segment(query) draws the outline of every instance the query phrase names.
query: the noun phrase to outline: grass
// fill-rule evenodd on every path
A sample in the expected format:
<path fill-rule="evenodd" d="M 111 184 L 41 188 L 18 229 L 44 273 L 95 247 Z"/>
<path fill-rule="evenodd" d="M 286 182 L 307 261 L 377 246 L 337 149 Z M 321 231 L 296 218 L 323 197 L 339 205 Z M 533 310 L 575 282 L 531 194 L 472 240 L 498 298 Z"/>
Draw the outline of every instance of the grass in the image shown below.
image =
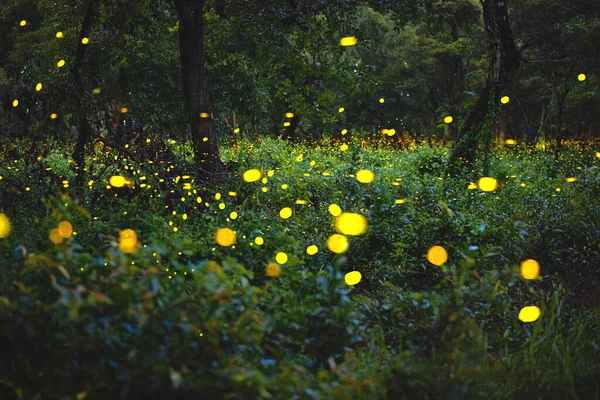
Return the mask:
<path fill-rule="evenodd" d="M 200 394 L 214 398 L 580 398 L 600 398 L 598 288 L 600 284 L 600 174 L 594 150 L 571 148 L 564 152 L 561 163 L 554 165 L 552 152 L 497 149 L 492 158 L 490 174 L 501 184 L 494 193 L 468 188 L 469 182 L 444 175 L 445 148 L 422 146 L 405 151 L 365 149 L 353 142 L 345 152 L 336 145 L 294 145 L 266 138 L 259 143 L 243 142 L 237 148 L 225 147 L 221 153 L 233 177 L 219 190 L 197 185 L 192 173 L 179 165 L 155 164 L 133 165 L 112 153 L 97 152 L 91 160 L 81 201 L 73 201 L 75 173 L 56 148 L 36 165 L 6 159 L 0 165 L 3 211 L 13 223 L 10 237 L 0 240 L 0 330 L 0 394 L 2 398 L 195 398 Z M 329 205 L 364 215 L 369 225 L 365 234 L 349 237 L 349 251 L 337 255 L 327 249 L 327 239 L 335 230 Z M 541 276 L 529 282 L 520 277 L 519 266 L 524 259 L 535 259 L 541 264 Z M 48 239 L 49 231 L 67 219 L 76 232 L 58 245 Z M 438 268 L 427 260 L 427 250 L 436 244 L 447 249 L 449 260 Z M 126 228 L 135 230 L 140 249 L 128 254 L 118 233 Z M 528 304 L 541 307 L 541 317 L 531 324 L 518 321 L 519 310 Z M 235 246 L 218 246 L 214 232 L 226 226 L 237 233 Z M 277 277 L 267 276 L 265 268 L 282 252 L 288 256 Z M 106 189 L 112 175 L 123 175 L 135 183 L 130 187 Z M 260 169 L 266 181 L 243 182 L 242 173 L 250 169 Z M 374 182 L 361 184 L 354 176 L 362 168 L 375 173 Z M 348 287 L 343 276 L 352 270 L 362 273 L 361 283 Z M 289 206 L 293 216 L 283 220 L 278 213 Z M 305 251 L 313 244 L 320 250 L 313 256 Z M 175 153 L 186 150 L 174 144 Z"/>

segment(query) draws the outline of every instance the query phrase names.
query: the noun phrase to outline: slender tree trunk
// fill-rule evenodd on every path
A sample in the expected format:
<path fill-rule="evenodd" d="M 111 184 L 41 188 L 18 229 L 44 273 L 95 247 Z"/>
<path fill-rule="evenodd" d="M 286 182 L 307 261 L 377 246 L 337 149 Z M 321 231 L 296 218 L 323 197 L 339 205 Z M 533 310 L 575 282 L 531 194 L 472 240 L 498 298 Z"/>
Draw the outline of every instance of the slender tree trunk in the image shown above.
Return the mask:
<path fill-rule="evenodd" d="M 191 135 L 196 163 L 208 182 L 215 183 L 221 182 L 224 178 L 225 167 L 220 160 L 215 126 L 214 124 L 209 96 L 209 88 L 205 66 L 204 51 L 204 22 L 203 18 L 204 0 L 174 0 L 179 18 L 179 35 L 182 81 L 191 128 Z"/>
<path fill-rule="evenodd" d="M 469 113 L 460 133 L 455 147 L 450 158 L 451 168 L 455 167 L 459 160 L 463 161 L 469 169 L 473 169 L 473 164 L 477 154 L 478 147 L 483 146 L 486 156 L 490 151 L 493 138 L 493 130 L 495 126 L 499 98 L 520 66 L 520 55 L 513 40 L 508 13 L 508 0 L 480 0 L 482 5 L 484 25 L 488 39 L 491 62 L 491 68 L 485 85 L 476 103 Z"/>

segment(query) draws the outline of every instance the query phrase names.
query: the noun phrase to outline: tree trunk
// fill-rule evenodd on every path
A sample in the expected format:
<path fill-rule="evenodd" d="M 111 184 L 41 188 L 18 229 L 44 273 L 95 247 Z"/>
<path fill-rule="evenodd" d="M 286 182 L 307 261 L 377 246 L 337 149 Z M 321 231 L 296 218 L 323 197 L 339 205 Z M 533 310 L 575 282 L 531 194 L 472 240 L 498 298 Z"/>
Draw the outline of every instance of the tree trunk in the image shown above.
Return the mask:
<path fill-rule="evenodd" d="M 491 61 L 491 68 L 485 85 L 476 103 L 469 113 L 460 133 L 455 147 L 452 152 L 450 160 L 450 167 L 456 166 L 457 162 L 462 159 L 470 170 L 472 169 L 478 148 L 483 145 L 486 157 L 491 148 L 498 105 L 498 99 L 518 69 L 520 62 L 520 55 L 513 40 L 508 13 L 508 0 L 480 0 L 483 8 L 483 17 L 485 30 L 487 34 Z"/>
<path fill-rule="evenodd" d="M 179 18 L 179 35 L 182 81 L 191 128 L 191 136 L 196 163 L 208 182 L 215 183 L 221 182 L 224 178 L 225 169 L 220 159 L 219 154 L 216 134 L 209 97 L 208 82 L 206 74 L 204 55 L 204 25 L 203 16 L 204 0 L 174 0 Z"/>

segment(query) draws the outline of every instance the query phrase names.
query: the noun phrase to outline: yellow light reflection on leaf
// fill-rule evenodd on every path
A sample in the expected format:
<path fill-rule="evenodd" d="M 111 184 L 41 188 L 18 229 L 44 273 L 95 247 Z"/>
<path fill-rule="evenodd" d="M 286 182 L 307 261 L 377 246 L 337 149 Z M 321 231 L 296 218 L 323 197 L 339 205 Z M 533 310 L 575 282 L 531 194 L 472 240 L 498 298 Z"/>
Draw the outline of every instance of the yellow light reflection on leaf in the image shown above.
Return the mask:
<path fill-rule="evenodd" d="M 375 176 L 374 173 L 368 170 L 361 170 L 356 173 L 356 179 L 361 183 L 371 183 L 374 179 Z"/>
<path fill-rule="evenodd" d="M 441 246 L 435 245 L 428 250 L 427 259 L 429 262 L 437 266 L 441 266 L 447 262 L 448 258 L 448 254 L 446 250 Z"/>
<path fill-rule="evenodd" d="M 260 170 L 256 169 L 252 169 L 244 172 L 243 176 L 243 180 L 247 182 L 254 182 L 259 180 L 262 176 L 262 174 Z"/>
<path fill-rule="evenodd" d="M 288 260 L 288 258 L 287 254 L 283 252 L 278 252 L 280 253 L 277 253 L 275 258 L 276 258 L 277 263 L 281 264 L 281 265 L 285 264 Z"/>
<path fill-rule="evenodd" d="M 360 282 L 362 278 L 362 274 L 358 271 L 352 271 L 350 272 L 345 274 L 344 279 L 346 284 L 350 286 L 354 286 Z"/>
<path fill-rule="evenodd" d="M 527 323 L 536 321 L 540 316 L 541 314 L 541 310 L 536 306 L 526 306 L 521 309 L 518 315 L 518 319 L 522 321 L 523 322 Z"/>
<path fill-rule="evenodd" d="M 92 90 L 92 94 L 95 95 L 100 93 L 101 91 L 101 89 L 99 88 L 95 88 Z"/>
<path fill-rule="evenodd" d="M 335 227 L 338 232 L 350 236 L 356 236 L 364 234 L 367 228 L 367 220 L 363 215 L 355 213 L 343 213 L 337 217 L 335 223 Z"/>
<path fill-rule="evenodd" d="M 497 181 L 495 178 L 487 177 L 483 177 L 479 179 L 478 185 L 481 190 L 485 192 L 491 192 L 496 190 L 497 188 Z"/>
<path fill-rule="evenodd" d="M 114 187 L 120 188 L 126 185 L 127 184 L 127 180 L 125 177 L 121 176 L 111 176 L 109 180 L 110 185 Z"/>
<path fill-rule="evenodd" d="M 233 230 L 229 228 L 219 228 L 215 234 L 215 239 L 217 243 L 221 246 L 227 247 L 231 246 L 236 243 L 237 236 Z"/>
<path fill-rule="evenodd" d="M 281 274 L 281 269 L 279 265 L 275 263 L 270 263 L 266 265 L 265 270 L 267 276 L 272 277 L 277 277 Z"/>
<path fill-rule="evenodd" d="M 540 267 L 539 263 L 535 260 L 531 259 L 527 259 L 521 263 L 520 269 L 520 273 L 523 278 L 527 280 L 531 280 L 536 279 L 539 275 Z"/>
<path fill-rule="evenodd" d="M 9 219 L 4 213 L 0 213 L 0 239 L 6 238 L 10 234 L 12 227 L 11 223 Z"/>
<path fill-rule="evenodd" d="M 340 45 L 345 47 L 349 46 L 353 46 L 357 44 L 357 38 L 353 36 L 348 36 L 350 37 L 345 37 L 341 38 L 340 43 Z"/>
<path fill-rule="evenodd" d="M 471 190 L 477 189 L 477 185 L 475 183 L 471 182 L 468 186 L 468 189 Z"/>
<path fill-rule="evenodd" d="M 340 254 L 346 252 L 348 248 L 348 239 L 344 236 L 340 234 L 333 234 L 328 238 L 327 245 L 329 250 L 335 253 Z"/>

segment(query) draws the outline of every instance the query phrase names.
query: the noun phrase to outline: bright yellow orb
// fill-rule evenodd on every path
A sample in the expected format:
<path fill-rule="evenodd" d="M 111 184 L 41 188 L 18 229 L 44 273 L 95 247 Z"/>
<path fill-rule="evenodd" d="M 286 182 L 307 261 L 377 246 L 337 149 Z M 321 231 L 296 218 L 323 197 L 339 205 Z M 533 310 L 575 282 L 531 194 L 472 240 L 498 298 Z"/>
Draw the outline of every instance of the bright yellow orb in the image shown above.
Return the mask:
<path fill-rule="evenodd" d="M 340 150 L 342 151 L 346 151 L 348 150 L 348 146 L 347 144 L 343 144 L 340 146 Z"/>
<path fill-rule="evenodd" d="M 12 102 L 13 107 L 17 108 L 16 107 L 18 106 L 19 102 L 19 101 L 20 100 L 16 99 Z"/>
<path fill-rule="evenodd" d="M 515 145 L 517 144 L 516 140 L 512 139 L 507 139 L 505 142 L 506 145 Z"/>
<path fill-rule="evenodd" d="M 277 263 L 281 264 L 281 265 L 285 264 L 288 260 L 288 258 L 287 254 L 283 252 L 278 252 L 280 253 L 277 253 L 275 258 L 276 258 Z"/>
<path fill-rule="evenodd" d="M 307 247 L 306 251 L 308 255 L 315 255 L 318 251 L 318 247 L 315 245 L 311 245 Z"/>
<path fill-rule="evenodd" d="M 346 284 L 350 286 L 353 286 L 357 284 L 361 281 L 362 277 L 361 273 L 358 271 L 353 271 L 346 274 L 345 275 L 344 279 Z"/>
<path fill-rule="evenodd" d="M 380 98 L 379 101 L 379 103 L 383 104 L 385 101 L 385 99 L 384 98 Z"/>
<path fill-rule="evenodd" d="M 500 100 L 502 104 L 506 104 L 510 102 L 510 100 L 509 96 L 503 96 Z"/>
<path fill-rule="evenodd" d="M 56 33 L 56 38 L 63 38 L 64 34 L 63 36 L 63 32 L 60 32 L 60 31 Z"/>
<path fill-rule="evenodd" d="M 583 74 L 579 74 L 578 76 L 578 80 L 581 81 L 585 81 L 586 79 L 586 75 L 582 73 Z"/>
<path fill-rule="evenodd" d="M 233 230 L 229 228 L 219 228 L 215 234 L 215 238 L 217 243 L 221 246 L 227 247 L 231 246 L 236 243 L 237 236 Z"/>
<path fill-rule="evenodd" d="M 49 238 L 52 243 L 56 245 L 60 244 L 63 240 L 63 237 L 60 235 L 59 230 L 58 228 L 55 228 L 50 231 Z"/>
<path fill-rule="evenodd" d="M 131 229 L 125 229 L 120 231 L 120 239 L 119 248 L 121 252 L 126 253 L 135 253 L 139 247 L 137 235 L 135 231 Z"/>
<path fill-rule="evenodd" d="M 60 68 L 64 66 L 65 65 L 65 61 L 64 59 L 60 59 L 62 60 L 58 61 L 57 66 L 58 67 Z"/>
<path fill-rule="evenodd" d="M 451 116 L 446 116 L 444 119 L 444 123 L 449 124 L 453 122 L 453 117 Z"/>
<path fill-rule="evenodd" d="M 335 225 L 337 231 L 342 234 L 352 236 L 356 236 L 364 234 L 367 228 L 367 220 L 363 215 L 355 213 L 343 213 L 336 218 Z"/>
<path fill-rule="evenodd" d="M 56 119 L 58 116 L 59 115 L 55 113 L 51 113 L 53 114 L 50 114 L 50 119 Z"/>
<path fill-rule="evenodd" d="M 126 178 L 122 176 L 111 176 L 109 180 L 109 182 L 111 186 L 119 188 L 125 186 L 127 182 Z"/>
<path fill-rule="evenodd" d="M 85 37 L 83 39 L 82 37 L 81 43 L 85 45 L 89 43 L 89 38 Z"/>
<path fill-rule="evenodd" d="M 68 238 L 72 235 L 73 231 L 72 224 L 68 221 L 64 220 L 66 221 L 61 221 L 58 226 L 58 230 L 61 237 L 64 238 Z"/>
<path fill-rule="evenodd" d="M 277 277 L 281 274 L 281 269 L 279 265 L 275 263 L 270 263 L 266 265 L 265 270 L 267 276 L 272 277 Z"/>
<path fill-rule="evenodd" d="M 535 260 L 531 259 L 527 259 L 521 263 L 520 270 L 521 275 L 524 279 L 531 280 L 536 279 L 539 275 L 540 267 L 539 263 Z"/>
<path fill-rule="evenodd" d="M 331 215 L 336 217 L 340 215 L 342 212 L 340 206 L 334 203 L 329 205 L 328 210 Z"/>
<path fill-rule="evenodd" d="M 342 113 L 346 110 L 345 109 L 344 107 L 340 107 L 338 110 L 339 113 Z"/>
<path fill-rule="evenodd" d="M 238 215 L 239 214 L 235 211 L 232 211 L 230 214 L 229 218 L 233 220 L 237 219 Z"/>
<path fill-rule="evenodd" d="M 6 238 L 10 234 L 12 227 L 11 223 L 9 219 L 4 213 L 0 213 L 0 239 Z"/>
<path fill-rule="evenodd" d="M 294 113 L 290 112 L 287 112 L 285 115 L 286 118 L 294 118 Z"/>
<path fill-rule="evenodd" d="M 43 87 L 42 83 L 37 83 L 36 87 L 35 88 L 36 91 L 41 91 L 42 87 Z"/>
<path fill-rule="evenodd" d="M 259 246 L 264 244 L 264 239 L 262 237 L 258 236 L 259 237 L 256 237 L 254 242 L 258 245 L 259 245 Z"/>
<path fill-rule="evenodd" d="M 22 27 L 26 26 L 27 22 L 26 20 L 21 20 L 20 22 L 20 26 Z"/>
<path fill-rule="evenodd" d="M 357 38 L 352 36 L 350 37 L 343 37 L 340 41 L 340 45 L 345 47 L 349 46 L 353 46 L 357 44 Z"/>
<path fill-rule="evenodd" d="M 428 261 L 433 264 L 437 266 L 441 266 L 447 262 L 448 258 L 448 253 L 442 246 L 436 245 L 431 247 L 428 251 L 427 256 Z"/>
<path fill-rule="evenodd" d="M 280 209 L 280 217 L 283 219 L 287 219 L 291 217 L 292 213 L 292 212 L 291 208 L 287 207 Z"/>
<path fill-rule="evenodd" d="M 532 322 L 536 321 L 540 316 L 541 314 L 541 310 L 536 306 L 526 306 L 521 309 L 518 315 L 518 319 L 525 323 Z"/>
<path fill-rule="evenodd" d="M 348 243 L 348 239 L 344 236 L 340 234 L 333 234 L 328 238 L 327 245 L 330 251 L 339 254 L 343 253 L 347 251 L 349 245 Z"/>
<path fill-rule="evenodd" d="M 252 169 L 244 172 L 243 177 L 244 181 L 249 182 L 254 182 L 259 180 L 262 176 L 262 174 L 260 170 L 256 169 Z"/>
<path fill-rule="evenodd" d="M 356 173 L 356 179 L 361 183 L 369 183 L 373 181 L 375 176 L 376 175 L 372 172 L 368 170 L 361 170 Z"/>
<path fill-rule="evenodd" d="M 478 185 L 481 190 L 485 192 L 491 192 L 496 190 L 498 185 L 496 180 L 495 178 L 487 177 L 483 177 L 479 179 Z"/>

